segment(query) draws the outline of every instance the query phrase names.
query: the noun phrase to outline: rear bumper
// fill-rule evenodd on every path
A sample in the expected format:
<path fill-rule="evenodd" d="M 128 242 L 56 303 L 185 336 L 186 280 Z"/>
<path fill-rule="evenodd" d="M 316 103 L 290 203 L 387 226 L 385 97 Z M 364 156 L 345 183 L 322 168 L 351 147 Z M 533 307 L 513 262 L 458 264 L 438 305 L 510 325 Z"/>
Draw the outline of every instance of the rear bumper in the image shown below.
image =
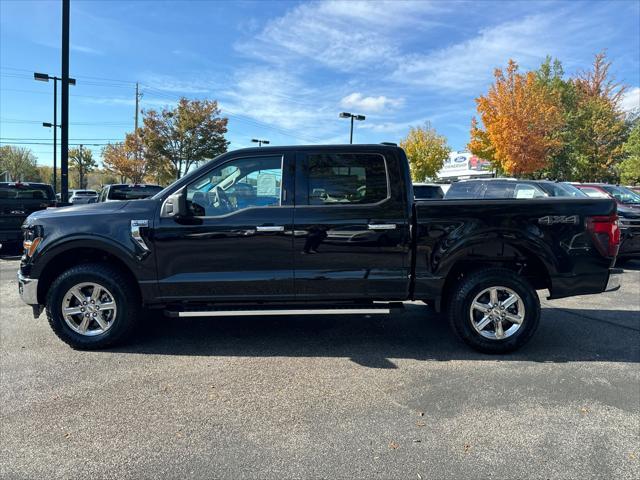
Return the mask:
<path fill-rule="evenodd" d="M 39 304 L 37 296 L 38 284 L 38 279 L 34 279 L 23 276 L 20 271 L 17 274 L 18 284 L 18 288 L 19 294 L 23 302 L 28 305 L 37 305 Z"/>
<path fill-rule="evenodd" d="M 621 286 L 621 281 L 623 269 L 619 268 L 611 268 L 610 271 L 609 276 L 604 292 L 609 292 L 618 290 Z"/>

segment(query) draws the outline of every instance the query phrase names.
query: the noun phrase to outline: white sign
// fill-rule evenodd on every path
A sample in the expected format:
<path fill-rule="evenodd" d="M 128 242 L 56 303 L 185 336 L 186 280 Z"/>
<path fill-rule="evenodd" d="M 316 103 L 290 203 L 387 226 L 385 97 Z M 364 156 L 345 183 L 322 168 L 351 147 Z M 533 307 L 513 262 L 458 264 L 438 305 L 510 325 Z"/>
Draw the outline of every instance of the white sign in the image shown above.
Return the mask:
<path fill-rule="evenodd" d="M 277 179 L 275 175 L 271 174 L 264 174 L 262 173 L 258 175 L 257 182 L 257 196 L 268 196 L 273 197 L 277 196 Z"/>

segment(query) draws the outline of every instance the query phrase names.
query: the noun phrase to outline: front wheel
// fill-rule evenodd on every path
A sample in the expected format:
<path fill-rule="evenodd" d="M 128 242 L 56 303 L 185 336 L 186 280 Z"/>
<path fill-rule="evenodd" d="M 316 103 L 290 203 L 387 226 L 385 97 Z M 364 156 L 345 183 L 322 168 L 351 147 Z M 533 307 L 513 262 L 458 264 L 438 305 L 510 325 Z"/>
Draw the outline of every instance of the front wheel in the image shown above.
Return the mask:
<path fill-rule="evenodd" d="M 450 299 L 448 311 L 450 325 L 458 336 L 466 343 L 475 349 L 485 353 L 506 353 L 518 349 L 530 340 L 538 326 L 540 315 L 540 304 L 536 291 L 526 280 L 509 269 L 490 269 L 473 273 L 461 281 L 457 291 Z"/>
<path fill-rule="evenodd" d="M 50 326 L 59 338 L 74 348 L 83 350 L 104 348 L 125 340 L 131 333 L 138 319 L 140 312 L 140 302 L 135 287 L 129 279 L 118 270 L 105 264 L 83 264 L 71 268 L 60 275 L 50 287 L 46 302 L 47 314 Z"/>

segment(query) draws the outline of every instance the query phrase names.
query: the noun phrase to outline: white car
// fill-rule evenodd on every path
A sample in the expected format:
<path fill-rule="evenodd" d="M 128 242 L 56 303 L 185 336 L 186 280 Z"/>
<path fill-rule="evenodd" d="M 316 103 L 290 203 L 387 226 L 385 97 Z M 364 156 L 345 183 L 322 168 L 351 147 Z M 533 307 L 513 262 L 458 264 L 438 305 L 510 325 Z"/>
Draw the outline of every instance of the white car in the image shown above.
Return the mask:
<path fill-rule="evenodd" d="M 95 190 L 69 190 L 69 203 L 74 204 L 81 204 L 94 203 L 97 201 L 98 195 Z"/>

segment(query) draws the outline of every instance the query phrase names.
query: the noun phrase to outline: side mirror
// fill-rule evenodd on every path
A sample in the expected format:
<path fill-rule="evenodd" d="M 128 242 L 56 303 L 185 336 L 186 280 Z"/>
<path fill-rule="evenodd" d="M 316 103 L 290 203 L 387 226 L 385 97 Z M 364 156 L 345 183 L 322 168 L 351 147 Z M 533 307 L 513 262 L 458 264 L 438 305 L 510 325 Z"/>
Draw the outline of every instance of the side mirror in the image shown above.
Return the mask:
<path fill-rule="evenodd" d="M 177 219 L 189 216 L 186 200 L 186 187 L 183 187 L 171 195 L 164 201 L 161 212 L 161 217 L 167 218 L 172 217 Z"/>

